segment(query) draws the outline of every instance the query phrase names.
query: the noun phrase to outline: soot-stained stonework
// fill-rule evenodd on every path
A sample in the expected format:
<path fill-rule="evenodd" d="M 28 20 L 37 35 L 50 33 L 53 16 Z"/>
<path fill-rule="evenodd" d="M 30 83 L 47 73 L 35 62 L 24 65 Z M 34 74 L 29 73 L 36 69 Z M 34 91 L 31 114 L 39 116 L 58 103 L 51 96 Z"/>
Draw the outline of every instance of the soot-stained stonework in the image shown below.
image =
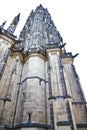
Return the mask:
<path fill-rule="evenodd" d="M 4 30 L 5 21 L 0 27 L 0 130 L 87 130 L 87 106 L 83 91 L 80 82 L 80 80 L 75 68 L 75 65 L 73 65 L 74 59 L 78 54 L 73 55 L 72 52 L 67 52 L 65 48 L 66 44 L 63 41 L 63 39 L 56 27 L 47 9 L 43 8 L 40 4 L 34 11 L 32 10 L 18 38 L 14 34 L 19 22 L 20 17 L 20 13 L 15 17 L 8 28 Z"/>

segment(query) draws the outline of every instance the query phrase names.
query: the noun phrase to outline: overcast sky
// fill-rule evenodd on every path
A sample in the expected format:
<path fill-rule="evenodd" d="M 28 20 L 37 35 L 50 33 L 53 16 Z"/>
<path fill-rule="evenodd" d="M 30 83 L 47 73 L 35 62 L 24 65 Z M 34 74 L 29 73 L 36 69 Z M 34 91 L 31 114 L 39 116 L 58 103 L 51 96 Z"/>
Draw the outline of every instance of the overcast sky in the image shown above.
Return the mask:
<path fill-rule="evenodd" d="M 1 24 L 6 20 L 7 22 L 5 26 L 5 30 L 7 28 L 15 16 L 19 13 L 21 13 L 20 20 L 16 31 L 15 34 L 16 35 L 18 36 L 24 24 L 32 9 L 35 10 L 36 7 L 40 4 L 42 4 L 44 8 L 48 8 L 48 10 L 51 15 L 53 22 L 54 20 L 55 25 L 63 38 L 63 41 L 67 43 L 66 48 L 66 49 L 68 52 L 72 52 L 74 54 L 79 53 L 79 56 L 75 58 L 74 63 L 75 66 L 80 79 L 81 84 L 87 100 L 87 57 L 86 59 L 87 51 L 87 0 L 0 0 L 0 24 Z"/>

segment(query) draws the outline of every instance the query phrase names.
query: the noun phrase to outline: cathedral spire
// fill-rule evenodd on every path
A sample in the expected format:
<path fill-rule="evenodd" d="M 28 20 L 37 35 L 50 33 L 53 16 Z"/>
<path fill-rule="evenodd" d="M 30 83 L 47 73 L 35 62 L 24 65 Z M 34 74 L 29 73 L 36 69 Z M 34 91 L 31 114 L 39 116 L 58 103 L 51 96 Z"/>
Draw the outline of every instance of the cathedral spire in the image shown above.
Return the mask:
<path fill-rule="evenodd" d="M 40 10 L 45 10 L 43 6 L 40 4 L 36 9 L 35 11 Z"/>
<path fill-rule="evenodd" d="M 20 12 L 13 20 L 9 27 L 8 27 L 7 31 L 11 32 L 9 33 L 14 33 L 15 30 L 19 21 L 20 16 Z"/>

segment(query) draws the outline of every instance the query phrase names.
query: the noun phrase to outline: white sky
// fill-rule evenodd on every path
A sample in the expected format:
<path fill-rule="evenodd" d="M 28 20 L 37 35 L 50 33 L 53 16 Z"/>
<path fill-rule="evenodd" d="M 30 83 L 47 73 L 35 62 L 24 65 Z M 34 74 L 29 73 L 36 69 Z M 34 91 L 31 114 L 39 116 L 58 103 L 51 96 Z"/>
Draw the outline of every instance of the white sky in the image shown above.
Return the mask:
<path fill-rule="evenodd" d="M 48 8 L 49 13 L 50 13 L 55 25 L 63 38 L 64 42 L 66 42 L 67 43 L 66 48 L 66 50 L 73 53 L 73 54 L 80 53 L 78 57 L 75 58 L 74 63 L 78 74 L 80 78 L 80 80 L 83 90 L 85 94 L 86 100 L 87 98 L 87 76 L 86 78 L 87 72 L 87 61 L 86 57 L 87 53 L 87 15 L 87 0 L 0 0 L 0 24 L 1 24 L 6 20 L 7 22 L 5 26 L 5 30 L 7 28 L 12 21 L 15 16 L 19 13 L 21 13 L 19 25 L 18 23 L 17 31 L 14 33 L 18 36 L 19 33 L 24 25 L 26 20 L 30 13 L 33 8 L 34 11 L 36 7 L 40 4 L 42 4 L 44 8 Z"/>

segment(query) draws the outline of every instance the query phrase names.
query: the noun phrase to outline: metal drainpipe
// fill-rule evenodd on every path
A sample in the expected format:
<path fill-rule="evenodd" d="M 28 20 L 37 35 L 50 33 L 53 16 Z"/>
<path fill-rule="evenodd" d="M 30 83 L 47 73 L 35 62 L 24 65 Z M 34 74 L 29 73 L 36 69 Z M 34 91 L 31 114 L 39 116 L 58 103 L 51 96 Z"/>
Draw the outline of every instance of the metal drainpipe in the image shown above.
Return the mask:
<path fill-rule="evenodd" d="M 12 128 L 14 130 L 14 125 L 16 113 L 17 106 L 19 94 L 21 85 L 21 81 L 22 75 L 24 64 L 23 62 L 22 67 L 20 78 L 18 90 L 17 95 L 15 107 L 13 115 Z"/>

